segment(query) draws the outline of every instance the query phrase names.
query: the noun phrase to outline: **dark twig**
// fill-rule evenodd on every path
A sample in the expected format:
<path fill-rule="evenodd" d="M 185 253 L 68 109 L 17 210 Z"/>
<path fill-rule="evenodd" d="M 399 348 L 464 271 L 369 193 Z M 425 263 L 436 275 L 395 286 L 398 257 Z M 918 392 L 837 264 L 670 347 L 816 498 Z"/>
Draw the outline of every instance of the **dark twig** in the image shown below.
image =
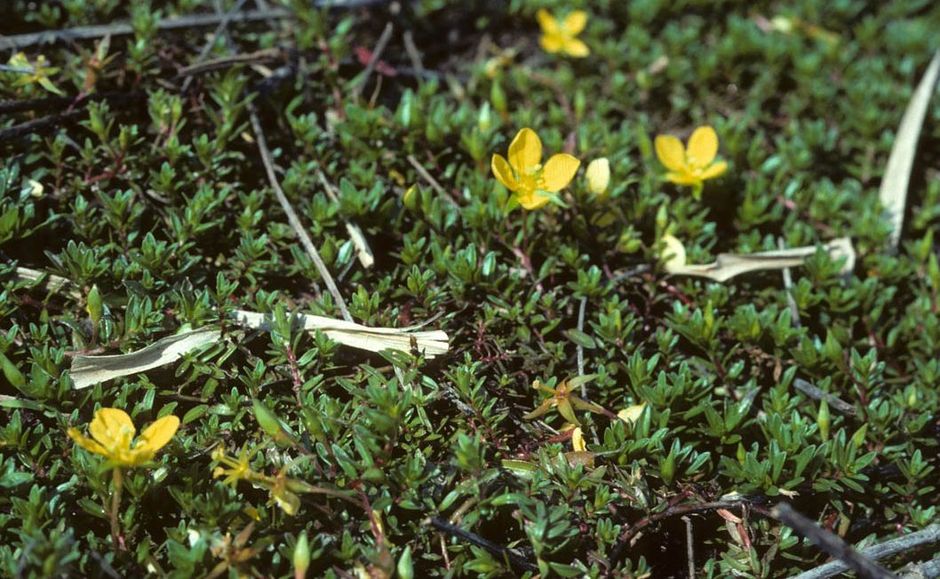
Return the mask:
<path fill-rule="evenodd" d="M 393 29 L 393 25 L 389 21 L 386 25 L 372 52 L 368 63 L 361 78 L 356 82 L 351 91 L 354 98 L 358 98 L 368 81 L 368 80 L 380 59 L 392 35 Z"/>
<path fill-rule="evenodd" d="M 680 518 L 685 523 L 686 531 L 687 554 L 689 578 L 694 579 L 696 575 L 695 570 L 694 555 L 693 532 L 692 520 L 687 515 Z"/>
<path fill-rule="evenodd" d="M 213 46 L 219 37 L 225 32 L 226 28 L 233 17 L 240 11 L 246 0 L 238 0 L 235 6 L 229 11 L 225 13 L 208 41 L 204 45 L 193 64 L 198 64 L 205 60 L 208 56 Z M 193 80 L 193 76 L 187 76 L 183 83 L 180 92 L 186 94 Z"/>
<path fill-rule="evenodd" d="M 669 508 L 662 512 L 650 515 L 631 525 L 627 526 L 618 541 L 612 549 L 609 559 L 610 565 L 607 573 L 611 573 L 617 567 L 632 539 L 644 528 L 654 523 L 667 518 L 698 512 L 733 508 L 748 504 L 747 500 L 740 499 L 731 501 L 721 501 L 692 504 L 677 505 Z"/>
<path fill-rule="evenodd" d="M 30 110 L 57 110 L 61 111 L 9 127 L 0 130 L 0 143 L 33 134 L 38 134 L 61 127 L 65 123 L 71 122 L 85 114 L 84 110 L 89 101 L 96 100 L 105 100 L 112 106 L 116 108 L 132 108 L 146 101 L 140 98 L 144 93 L 138 91 L 123 93 L 103 93 L 99 95 L 91 95 L 86 98 L 80 99 L 73 97 L 55 97 L 22 101 L 21 103 L 9 102 L 0 103 L 0 113 L 7 113 Z"/>
<path fill-rule="evenodd" d="M 274 163 L 267 145 L 261 124 L 253 105 L 249 105 L 249 116 L 269 182 L 282 208 L 287 215 L 289 223 L 299 238 L 306 251 L 313 261 L 323 280 L 346 321 L 353 321 L 345 302 L 324 262 L 292 206 L 283 191 L 277 179 L 274 169 Z"/>
<path fill-rule="evenodd" d="M 134 33 L 133 26 L 125 21 L 111 24 L 87 26 L 0 37 L 0 50 L 18 50 L 37 45 L 45 45 L 63 42 L 95 39 L 107 36 L 126 36 Z M 161 20 L 157 25 L 158 30 L 163 32 L 219 25 L 228 15 L 224 14 L 196 14 L 177 18 Z M 287 18 L 292 15 L 288 10 L 277 9 L 264 11 L 244 11 L 229 17 L 229 22 L 253 22 Z"/>
<path fill-rule="evenodd" d="M 834 395 L 824 391 L 807 381 L 800 378 L 796 378 L 793 383 L 795 388 L 810 397 L 816 400 L 825 400 L 832 409 L 847 415 L 855 415 L 856 411 L 854 406 L 846 402 Z"/>
<path fill-rule="evenodd" d="M 192 64 L 181 69 L 176 76 L 181 77 L 187 77 L 187 81 L 197 75 L 203 74 L 241 64 L 251 64 L 276 60 L 282 53 L 280 49 L 274 48 L 270 48 L 244 54 L 239 54 L 217 58 Z"/>
<path fill-rule="evenodd" d="M 773 516 L 807 539 L 820 549 L 832 557 L 841 560 L 845 566 L 844 570 L 852 570 L 862 579 L 896 579 L 897 576 L 882 567 L 864 555 L 860 553 L 838 536 L 822 528 L 815 522 L 796 511 L 788 503 L 779 503 L 772 511 Z"/>
<path fill-rule="evenodd" d="M 146 94 L 142 91 L 134 91 L 132 92 L 110 92 L 94 93 L 78 99 L 74 96 L 57 96 L 29 99 L 0 101 L 0 114 L 8 114 L 29 111 L 55 111 L 60 112 L 86 105 L 91 101 L 107 100 L 109 103 L 127 101 L 139 102 Z"/>
<path fill-rule="evenodd" d="M 73 110 L 62 113 L 50 115 L 19 124 L 0 130 L 0 143 L 18 138 L 29 134 L 38 133 L 57 127 L 62 123 L 83 115 L 84 110 Z"/>
<path fill-rule="evenodd" d="M 861 555 L 870 560 L 877 560 L 913 549 L 919 546 L 940 542 L 940 524 L 933 524 L 920 531 L 870 546 L 860 551 Z M 823 579 L 834 576 L 849 570 L 849 566 L 840 560 L 835 560 L 796 576 L 794 579 Z"/>
<path fill-rule="evenodd" d="M 132 35 L 134 31 L 132 25 L 126 21 L 111 24 L 86 26 L 7 36 L 0 36 L 0 51 L 19 50 L 38 45 L 45 45 L 63 42 L 95 39 L 110 36 L 114 37 Z M 239 12 L 230 16 L 225 14 L 197 14 L 162 20 L 157 25 L 158 31 L 165 32 L 212 26 L 216 26 L 227 18 L 230 23 L 246 23 L 290 18 L 293 14 L 288 9 L 255 10 Z M 383 5 L 389 0 L 317 0 L 312 3 L 321 8 L 350 9 Z"/>
<path fill-rule="evenodd" d="M 475 545 L 506 561 L 515 569 L 522 572 L 530 571 L 534 572 L 539 570 L 536 566 L 516 551 L 492 542 L 474 533 L 467 531 L 440 518 L 434 517 L 430 519 L 430 524 L 438 530 Z"/>
<path fill-rule="evenodd" d="M 412 32 L 408 30 L 403 33 L 403 40 L 406 51 L 412 64 L 412 67 L 415 74 L 420 77 L 426 73 L 422 62 L 421 55 L 415 44 Z"/>

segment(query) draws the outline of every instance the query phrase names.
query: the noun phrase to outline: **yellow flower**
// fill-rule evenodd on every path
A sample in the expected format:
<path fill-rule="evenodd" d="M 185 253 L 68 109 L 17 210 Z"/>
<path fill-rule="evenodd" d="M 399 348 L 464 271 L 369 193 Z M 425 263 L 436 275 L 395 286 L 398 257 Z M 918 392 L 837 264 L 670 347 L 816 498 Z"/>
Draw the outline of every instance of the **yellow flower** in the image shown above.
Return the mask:
<path fill-rule="evenodd" d="M 222 484 L 230 485 L 234 488 L 239 480 L 249 480 L 255 474 L 250 465 L 251 454 L 246 447 L 242 448 L 237 458 L 231 457 L 225 454 L 224 448 L 220 446 L 215 449 L 212 454 L 212 459 L 229 468 L 218 466 L 213 469 L 213 478 L 225 477 Z"/>
<path fill-rule="evenodd" d="M 570 183 L 578 169 L 580 161 L 571 155 L 563 153 L 555 154 L 543 165 L 541 164 L 542 154 L 542 145 L 540 139 L 532 129 L 522 128 L 515 137 L 509 147 L 508 160 L 499 154 L 493 154 L 491 167 L 496 179 L 510 190 L 518 203 L 528 210 L 532 210 L 540 208 L 549 202 L 552 196 Z"/>
<path fill-rule="evenodd" d="M 550 53 L 561 53 L 576 57 L 586 57 L 590 52 L 588 46 L 576 37 L 586 26 L 588 17 L 586 12 L 581 10 L 572 11 L 560 22 L 546 10 L 540 9 L 536 15 L 542 31 L 540 39 L 540 44 L 544 50 Z"/>
<path fill-rule="evenodd" d="M 140 466 L 150 461 L 158 450 L 167 444 L 175 434 L 180 424 L 179 418 L 171 415 L 159 419 L 146 428 L 137 439 L 135 444 L 133 440 L 136 433 L 136 429 L 127 413 L 119 409 L 111 408 L 102 408 L 96 412 L 89 428 L 92 438 L 85 437 L 77 428 L 69 428 L 68 435 L 80 446 L 91 452 L 104 456 L 115 466 L 128 467 Z"/>
<path fill-rule="evenodd" d="M 604 196 L 608 187 L 610 179 L 610 165 L 607 158 L 599 158 L 590 162 L 586 170 L 586 176 L 588 183 L 588 188 L 590 192 L 599 197 Z"/>
<path fill-rule="evenodd" d="M 574 394 L 574 389 L 594 379 L 595 375 L 584 375 L 563 381 L 554 389 L 536 380 L 532 387 L 550 395 L 537 408 L 522 417 L 528 420 L 533 419 L 543 415 L 553 408 L 557 409 L 564 419 L 576 426 L 581 425 L 573 410 L 578 409 L 596 413 L 613 415 L 598 405 L 587 401 Z"/>
<path fill-rule="evenodd" d="M 571 439 L 573 450 L 576 452 L 582 452 L 586 451 L 586 445 L 581 427 L 575 427 L 572 431 Z"/>
<path fill-rule="evenodd" d="M 697 196 L 700 194 L 704 181 L 722 175 L 727 169 L 727 163 L 723 161 L 715 162 L 718 149 L 718 138 L 714 129 L 708 125 L 696 128 L 688 140 L 688 146 L 684 147 L 679 139 L 671 135 L 658 135 L 655 140 L 655 149 L 660 162 L 668 169 L 666 179 L 676 184 L 693 186 Z"/>

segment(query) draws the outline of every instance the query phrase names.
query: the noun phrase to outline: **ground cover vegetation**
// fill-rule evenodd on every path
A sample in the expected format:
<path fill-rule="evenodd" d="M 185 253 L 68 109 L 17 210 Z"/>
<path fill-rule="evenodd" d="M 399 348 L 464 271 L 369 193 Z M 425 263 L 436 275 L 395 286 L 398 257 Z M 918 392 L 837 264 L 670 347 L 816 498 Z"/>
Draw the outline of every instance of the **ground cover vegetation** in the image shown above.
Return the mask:
<path fill-rule="evenodd" d="M 937 530 L 940 350 L 940 103 L 929 104 L 912 166 L 902 229 L 884 215 L 879 188 L 902 115 L 940 42 L 940 5 L 930 1 L 724 2 L 645 0 L 367 1 L 141 0 L 7 0 L 0 31 L 0 415 L 0 574 L 5 576 L 340 577 L 444 576 L 783 577 L 820 566 L 830 558 L 789 524 L 782 502 L 857 547 Z M 888 569 L 932 559 L 936 541 L 881 560 Z M 97 358 L 145 349 L 131 370 L 102 375 L 128 360 Z"/>

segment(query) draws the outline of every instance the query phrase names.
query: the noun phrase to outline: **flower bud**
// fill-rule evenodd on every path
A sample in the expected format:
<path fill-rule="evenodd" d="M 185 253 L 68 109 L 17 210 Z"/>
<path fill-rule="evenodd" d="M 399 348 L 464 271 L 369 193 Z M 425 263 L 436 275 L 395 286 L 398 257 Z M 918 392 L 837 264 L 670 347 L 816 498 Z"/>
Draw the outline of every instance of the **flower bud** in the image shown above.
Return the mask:
<path fill-rule="evenodd" d="M 600 158 L 591 161 L 586 170 L 586 176 L 588 183 L 588 188 L 590 192 L 599 197 L 605 196 L 610 180 L 610 166 L 607 158 Z"/>

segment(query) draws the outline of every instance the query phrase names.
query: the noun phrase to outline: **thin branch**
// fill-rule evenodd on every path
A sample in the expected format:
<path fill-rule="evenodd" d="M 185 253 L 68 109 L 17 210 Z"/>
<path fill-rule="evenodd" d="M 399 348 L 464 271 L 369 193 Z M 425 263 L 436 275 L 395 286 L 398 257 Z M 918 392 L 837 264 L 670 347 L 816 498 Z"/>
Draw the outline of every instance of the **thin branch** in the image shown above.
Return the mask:
<path fill-rule="evenodd" d="M 441 197 L 450 202 L 455 206 L 459 205 L 447 192 L 444 188 L 421 164 L 414 156 L 409 154 L 406 158 L 410 164 L 414 167 L 416 171 Z"/>
<path fill-rule="evenodd" d="M 609 560 L 608 576 L 617 567 L 632 539 L 644 528 L 654 523 L 667 518 L 699 512 L 741 507 L 750 503 L 745 499 L 737 499 L 739 500 L 720 501 L 692 504 L 677 505 L 669 508 L 662 512 L 650 515 L 625 528 L 622 535 L 612 549 Z"/>
<path fill-rule="evenodd" d="M 940 577 L 940 557 L 935 559 L 917 564 L 911 564 L 902 569 L 903 574 L 900 578 L 905 579 L 935 579 Z"/>
<path fill-rule="evenodd" d="M 782 268 L 782 275 L 784 286 L 787 296 L 787 301 L 791 316 L 791 322 L 794 327 L 801 328 L 801 323 L 798 305 L 796 303 L 793 293 L 793 284 L 791 272 L 789 267 Z M 786 248 L 784 240 L 778 237 L 778 248 L 782 250 Z"/>
<path fill-rule="evenodd" d="M 370 268 L 374 263 L 374 255 L 362 230 L 355 222 L 344 218 L 345 225 L 350 238 L 356 250 L 358 259 L 364 268 Z M 328 196 L 334 203 L 339 204 L 339 195 L 333 186 L 326 177 L 322 170 L 318 168 L 317 174 Z"/>
<path fill-rule="evenodd" d="M 127 36 L 135 33 L 130 22 L 119 22 L 114 24 L 84 26 L 16 35 L 0 36 L 0 51 L 21 50 L 32 46 L 54 44 L 62 42 L 88 40 L 112 36 Z M 157 23 L 158 31 L 165 32 L 212 26 L 216 26 L 224 19 L 229 18 L 229 23 L 246 23 L 290 18 L 292 14 L 290 10 L 276 8 L 267 10 L 255 10 L 236 13 L 230 17 L 224 14 L 197 14 L 162 20 Z M 317 0 L 312 3 L 321 8 L 350 9 L 383 5 L 389 0 Z"/>
<path fill-rule="evenodd" d="M 65 112 L 46 116 L 19 124 L 0 130 L 0 143 L 11 140 L 30 134 L 37 134 L 52 129 L 58 128 L 63 123 L 84 115 L 84 110 L 72 110 Z"/>
<path fill-rule="evenodd" d="M 538 567 L 514 550 L 494 543 L 474 533 L 465 530 L 438 517 L 431 517 L 430 524 L 438 530 L 475 545 L 508 562 L 512 567 L 521 572 L 533 572 L 538 571 Z"/>
<path fill-rule="evenodd" d="M 686 531 L 687 553 L 689 578 L 692 579 L 696 576 L 695 570 L 694 555 L 693 532 L 692 520 L 687 515 L 680 518 L 685 523 Z"/>
<path fill-rule="evenodd" d="M 132 91 L 130 92 L 103 92 L 80 96 L 54 96 L 20 100 L 8 100 L 0 101 L 0 114 L 8 114 L 27 111 L 40 111 L 49 110 L 59 112 L 73 110 L 80 106 L 84 107 L 91 101 L 107 100 L 109 104 L 125 102 L 140 102 L 141 98 L 147 95 L 142 91 Z"/>
<path fill-rule="evenodd" d="M 582 297 L 580 301 L 579 308 L 577 329 L 579 333 L 583 333 L 587 301 L 587 297 Z M 585 373 L 584 354 L 584 348 L 579 342 L 577 345 L 577 355 L 578 375 L 582 377 Z M 587 398 L 586 384 L 581 384 L 581 391 L 582 397 Z"/>
<path fill-rule="evenodd" d="M 852 570 L 862 579 L 896 579 L 897 576 L 882 567 L 865 555 L 860 553 L 838 536 L 822 528 L 815 522 L 796 511 L 788 503 L 779 503 L 772 511 L 773 516 L 807 539 L 820 549 L 832 557 L 841 560 L 844 564 L 844 570 Z M 804 574 L 799 577 L 807 579 Z"/>
<path fill-rule="evenodd" d="M 111 24 L 87 26 L 0 37 L 0 50 L 19 50 L 38 45 L 46 45 L 64 42 L 96 39 L 108 36 L 126 36 L 134 34 L 133 26 L 126 21 Z M 228 15 L 216 14 L 196 14 L 158 21 L 157 30 L 164 32 L 217 25 Z M 265 11 L 246 11 L 233 15 L 229 21 L 243 23 L 287 18 L 292 15 L 288 10 L 277 9 Z"/>
<path fill-rule="evenodd" d="M 629 268 L 612 276 L 609 280 L 613 285 L 622 281 L 650 271 L 653 268 L 648 264 L 640 264 L 636 266 Z"/>
<path fill-rule="evenodd" d="M 240 12 L 246 0 L 239 0 L 232 9 L 225 13 L 212 34 L 210 39 L 206 42 L 195 60 L 194 65 L 204 61 L 208 56 L 213 46 L 219 37 L 225 32 L 226 28 L 233 17 Z M 187 76 L 183 83 L 180 92 L 186 94 L 193 80 L 193 76 Z"/>
<path fill-rule="evenodd" d="M 32 74 L 36 71 L 33 67 L 20 67 L 2 64 L 0 64 L 0 72 L 20 74 Z"/>
<path fill-rule="evenodd" d="M 920 531 L 870 546 L 861 550 L 860 554 L 870 560 L 877 560 L 913 549 L 919 546 L 940 542 L 940 524 L 933 524 Z M 840 560 L 835 560 L 796 576 L 792 579 L 823 579 L 834 576 L 849 570 L 849 566 Z"/>
<path fill-rule="evenodd" d="M 367 83 L 369 78 L 374 70 L 392 35 L 393 30 L 393 26 L 390 21 L 386 25 L 372 52 L 363 74 L 353 86 L 351 91 L 354 98 L 358 98 Z"/>
<path fill-rule="evenodd" d="M 253 105 L 249 105 L 249 116 L 269 182 L 282 208 L 287 215 L 290 224 L 299 238 L 306 251 L 313 261 L 329 291 L 336 302 L 344 319 L 349 322 L 353 321 L 345 302 L 325 264 L 300 220 L 283 191 L 277 179 L 274 169 L 274 163 L 267 145 L 261 124 Z"/>
<path fill-rule="evenodd" d="M 856 411 L 854 406 L 832 394 L 824 391 L 807 381 L 800 378 L 796 378 L 793 383 L 795 388 L 810 397 L 818 401 L 825 400 L 832 409 L 844 414 L 855 415 Z"/>
<path fill-rule="evenodd" d="M 412 32 L 410 30 L 406 30 L 403 35 L 403 40 L 406 51 L 412 64 L 413 71 L 417 77 L 424 77 L 425 72 L 420 53 L 415 44 Z"/>
<path fill-rule="evenodd" d="M 192 64 L 181 69 L 176 76 L 181 77 L 187 77 L 187 80 L 195 76 L 241 64 L 252 64 L 276 60 L 282 53 L 280 49 L 274 48 L 269 48 L 249 53 L 226 56 Z"/>

